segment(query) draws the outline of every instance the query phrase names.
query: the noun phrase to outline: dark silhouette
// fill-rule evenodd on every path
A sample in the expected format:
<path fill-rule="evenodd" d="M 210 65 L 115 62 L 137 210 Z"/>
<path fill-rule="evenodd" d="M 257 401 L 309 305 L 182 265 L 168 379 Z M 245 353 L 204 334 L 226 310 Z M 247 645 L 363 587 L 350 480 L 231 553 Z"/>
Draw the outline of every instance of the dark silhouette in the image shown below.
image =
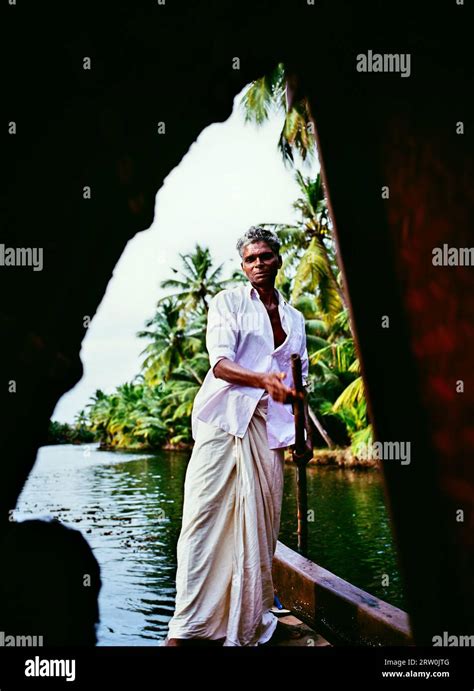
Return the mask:
<path fill-rule="evenodd" d="M 87 645 L 92 646 L 96 644 L 96 624 L 99 620 L 98 597 L 101 585 L 100 569 L 89 545 L 80 532 L 63 525 L 58 521 L 29 520 L 17 523 L 12 522 L 0 541 L 0 552 L 2 556 L 2 568 L 0 572 L 0 630 L 7 636 L 43 636 L 43 646 Z"/>

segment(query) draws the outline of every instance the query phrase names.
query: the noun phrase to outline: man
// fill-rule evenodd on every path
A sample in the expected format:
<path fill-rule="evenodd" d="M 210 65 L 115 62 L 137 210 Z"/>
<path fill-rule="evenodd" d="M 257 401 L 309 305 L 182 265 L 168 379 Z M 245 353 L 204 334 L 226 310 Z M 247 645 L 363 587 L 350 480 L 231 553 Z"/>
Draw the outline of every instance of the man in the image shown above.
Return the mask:
<path fill-rule="evenodd" d="M 290 359 L 292 353 L 300 353 L 304 382 L 308 368 L 304 317 L 273 286 L 282 263 L 279 240 L 273 232 L 253 226 L 237 243 L 248 284 L 221 291 L 210 301 L 206 339 L 210 369 L 195 399 L 192 416 L 192 430 L 195 443 L 186 473 L 182 527 L 177 548 L 178 566 L 176 583 L 177 591 L 175 614 L 170 622 L 166 645 L 184 645 L 201 641 L 227 646 L 254 646 L 267 642 L 275 631 L 277 620 L 270 610 L 274 600 L 271 566 L 279 531 L 283 484 L 283 449 L 295 442 L 294 419 L 291 402 L 296 393 L 293 387 Z"/>

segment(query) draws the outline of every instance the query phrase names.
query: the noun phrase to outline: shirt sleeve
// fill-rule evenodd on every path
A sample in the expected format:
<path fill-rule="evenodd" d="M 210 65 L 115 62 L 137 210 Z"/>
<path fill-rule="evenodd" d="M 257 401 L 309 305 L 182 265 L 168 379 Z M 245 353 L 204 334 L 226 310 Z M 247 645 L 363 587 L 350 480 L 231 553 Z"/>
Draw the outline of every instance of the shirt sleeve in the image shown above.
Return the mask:
<path fill-rule="evenodd" d="M 209 356 L 211 370 L 212 370 L 220 359 L 227 358 L 234 361 L 236 355 L 238 339 L 238 332 L 236 316 L 232 311 L 223 296 L 218 294 L 211 301 L 209 305 L 206 336 L 206 346 Z"/>
<path fill-rule="evenodd" d="M 303 386 L 306 386 L 308 382 L 309 362 L 307 347 L 305 320 L 304 316 L 301 313 L 302 333 L 302 342 L 300 350 L 300 355 L 302 367 L 302 376 Z"/>

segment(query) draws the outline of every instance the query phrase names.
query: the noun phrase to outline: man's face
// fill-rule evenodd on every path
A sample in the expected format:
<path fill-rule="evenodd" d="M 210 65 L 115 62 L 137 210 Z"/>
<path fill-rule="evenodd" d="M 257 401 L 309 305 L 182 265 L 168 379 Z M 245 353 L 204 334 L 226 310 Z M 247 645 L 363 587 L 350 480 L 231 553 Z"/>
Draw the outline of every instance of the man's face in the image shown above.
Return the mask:
<path fill-rule="evenodd" d="M 241 267 L 251 284 L 257 286 L 265 287 L 274 285 L 275 279 L 282 262 L 281 256 L 275 254 L 268 244 L 263 241 L 257 241 L 244 247 L 243 252 Z"/>

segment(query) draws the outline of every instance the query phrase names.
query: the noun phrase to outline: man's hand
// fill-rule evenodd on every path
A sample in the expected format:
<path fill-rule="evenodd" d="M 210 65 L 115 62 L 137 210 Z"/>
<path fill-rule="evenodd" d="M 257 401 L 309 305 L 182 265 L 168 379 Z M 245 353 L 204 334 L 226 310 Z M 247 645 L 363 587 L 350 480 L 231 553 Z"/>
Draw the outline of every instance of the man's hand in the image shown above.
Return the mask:
<path fill-rule="evenodd" d="M 302 462 L 307 463 L 312 460 L 314 454 L 312 446 L 306 443 L 304 450 L 301 454 L 297 454 L 295 450 L 295 444 L 290 447 L 291 448 L 293 460 L 296 462 Z"/>
<path fill-rule="evenodd" d="M 221 378 L 230 383 L 242 386 L 250 386 L 265 389 L 269 394 L 273 400 L 282 403 L 291 403 L 297 396 L 304 397 L 303 393 L 297 394 L 296 390 L 285 386 L 282 382 L 287 373 L 281 372 L 262 373 L 249 370 L 230 360 L 224 357 L 214 365 L 213 371 L 215 378 Z"/>
<path fill-rule="evenodd" d="M 281 381 L 286 377 L 286 373 L 282 372 L 277 373 L 275 372 L 262 375 L 262 386 L 269 394 L 274 401 L 281 403 L 291 403 L 293 399 L 298 395 L 294 388 L 290 388 L 284 385 Z"/>

